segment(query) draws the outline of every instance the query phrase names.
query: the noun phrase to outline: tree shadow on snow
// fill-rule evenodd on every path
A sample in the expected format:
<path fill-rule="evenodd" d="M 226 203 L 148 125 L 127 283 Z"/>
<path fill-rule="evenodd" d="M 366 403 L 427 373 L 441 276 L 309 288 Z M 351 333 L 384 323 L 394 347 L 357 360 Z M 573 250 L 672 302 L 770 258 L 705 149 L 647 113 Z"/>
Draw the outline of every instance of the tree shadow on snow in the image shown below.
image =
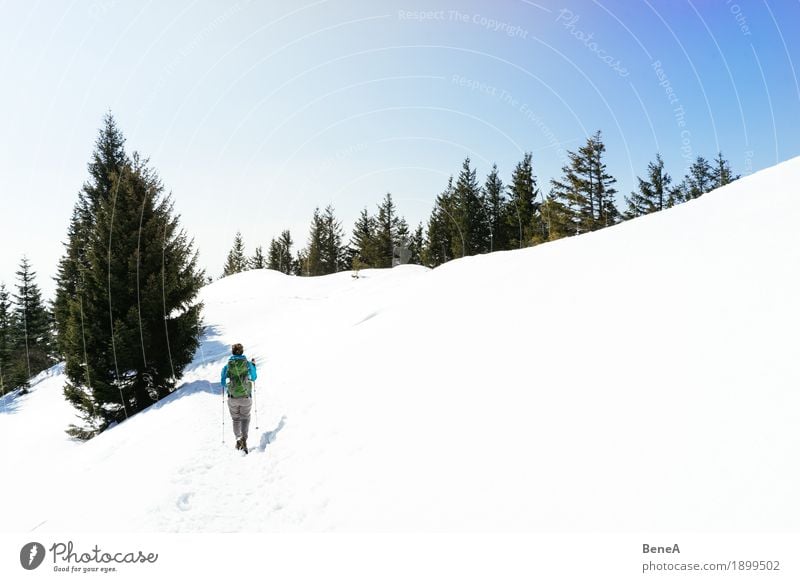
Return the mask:
<path fill-rule="evenodd" d="M 203 392 L 217 395 L 221 395 L 221 387 L 218 383 L 214 384 L 206 380 L 198 380 L 184 385 L 183 385 L 172 393 L 150 406 L 147 410 L 154 410 L 175 402 L 185 397 Z"/>
<path fill-rule="evenodd" d="M 16 391 L 7 393 L 0 399 L 0 414 L 15 414 L 19 411 L 20 405 L 18 398 L 20 396 L 19 391 Z"/>
<path fill-rule="evenodd" d="M 230 356 L 231 346 L 216 339 L 221 335 L 220 330 L 218 326 L 206 326 L 203 331 L 200 337 L 200 344 L 191 363 L 186 367 L 185 371 L 190 371 L 194 369 L 223 359 Z"/>
<path fill-rule="evenodd" d="M 271 431 L 267 431 L 262 434 L 259 446 L 259 451 L 264 451 L 267 445 L 275 441 L 278 433 L 283 429 L 287 417 L 283 415 L 277 427 Z"/>
<path fill-rule="evenodd" d="M 6 391 L 4 395 L 0 396 L 0 414 L 16 414 L 22 406 L 27 396 L 33 393 L 39 388 L 39 384 L 46 380 L 58 375 L 64 373 L 64 363 L 62 362 L 40 372 L 31 378 L 27 390 L 23 392 L 22 388 L 16 388 Z"/>

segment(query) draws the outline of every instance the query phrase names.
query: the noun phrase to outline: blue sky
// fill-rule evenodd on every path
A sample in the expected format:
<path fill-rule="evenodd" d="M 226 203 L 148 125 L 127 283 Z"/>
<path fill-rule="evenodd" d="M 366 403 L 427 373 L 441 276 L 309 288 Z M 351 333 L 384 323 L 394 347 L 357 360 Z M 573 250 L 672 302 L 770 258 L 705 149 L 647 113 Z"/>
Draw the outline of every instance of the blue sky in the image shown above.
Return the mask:
<path fill-rule="evenodd" d="M 469 155 L 483 177 L 496 162 L 505 181 L 526 150 L 533 152 L 534 168 L 544 189 L 563 165 L 565 153 L 598 129 L 604 132 L 609 170 L 618 178 L 620 194 L 628 194 L 656 152 L 661 152 L 673 177 L 683 176 L 688 160 L 699 154 L 712 158 L 720 148 L 738 173 L 747 174 L 800 154 L 800 1 L 665 0 L 471 1 L 249 1 L 139 2 L 111 0 L 37 3 L 14 0 L 3 3 L 0 24 L 0 112 L 0 209 L 5 227 L 0 232 L 0 280 L 10 285 L 22 254 L 29 256 L 48 298 L 69 219 L 104 112 L 111 110 L 127 138 L 128 148 L 149 156 L 173 196 L 184 227 L 195 239 L 203 267 L 217 277 L 236 230 L 242 230 L 249 253 L 287 228 L 304 245 L 313 207 L 333 204 L 348 233 L 360 209 L 374 206 L 389 191 L 412 226 L 428 218 L 434 198 Z"/>

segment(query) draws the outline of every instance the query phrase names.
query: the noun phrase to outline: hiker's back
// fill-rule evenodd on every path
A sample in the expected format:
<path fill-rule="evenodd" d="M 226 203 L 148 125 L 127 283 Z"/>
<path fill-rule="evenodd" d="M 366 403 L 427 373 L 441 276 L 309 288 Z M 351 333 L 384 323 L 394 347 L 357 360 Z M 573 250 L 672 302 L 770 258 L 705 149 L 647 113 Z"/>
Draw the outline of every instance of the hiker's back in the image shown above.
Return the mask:
<path fill-rule="evenodd" d="M 248 362 L 244 357 L 238 357 L 234 356 L 228 361 L 227 370 L 227 376 L 229 380 L 228 392 L 231 397 L 236 398 L 250 397 L 252 392 L 252 382 L 250 378 L 250 374 Z"/>

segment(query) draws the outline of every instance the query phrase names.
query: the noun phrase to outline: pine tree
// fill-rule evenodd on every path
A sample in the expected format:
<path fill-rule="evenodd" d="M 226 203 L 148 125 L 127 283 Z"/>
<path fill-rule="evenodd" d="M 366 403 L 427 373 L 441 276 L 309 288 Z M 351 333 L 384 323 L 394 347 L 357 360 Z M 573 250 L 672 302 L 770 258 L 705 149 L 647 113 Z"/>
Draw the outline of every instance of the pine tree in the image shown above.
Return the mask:
<path fill-rule="evenodd" d="M 423 256 L 425 244 L 425 237 L 423 225 L 419 224 L 411 237 L 409 248 L 411 255 L 410 264 L 423 265 Z"/>
<path fill-rule="evenodd" d="M 288 273 L 291 269 L 287 266 L 291 263 L 292 255 L 291 251 L 294 243 L 291 234 L 289 230 L 284 230 L 281 234 L 278 240 L 284 255 L 281 265 L 285 265 L 286 272 Z"/>
<path fill-rule="evenodd" d="M 108 200 L 117 185 L 115 181 L 119 174 L 119 170 L 131 162 L 124 150 L 125 139 L 110 111 L 104 118 L 103 125 L 95 144 L 95 149 L 88 167 L 90 179 L 83 187 L 83 204 L 81 209 L 92 214 L 96 214 L 101 204 Z"/>
<path fill-rule="evenodd" d="M 425 246 L 422 255 L 423 264 L 430 267 L 435 267 L 444 263 L 453 258 L 451 251 L 453 243 L 452 231 L 456 231 L 456 235 L 459 242 L 463 241 L 458 230 L 458 224 L 453 225 L 453 192 L 452 177 L 450 177 L 446 189 L 437 196 L 428 224 Z"/>
<path fill-rule="evenodd" d="M 264 256 L 262 247 L 258 246 L 255 251 L 254 255 L 249 261 L 249 269 L 262 269 L 267 268 L 267 262 Z"/>
<path fill-rule="evenodd" d="M 712 190 L 726 185 L 740 178 L 740 175 L 734 175 L 730 167 L 730 163 L 724 158 L 720 151 L 714 161 L 714 165 L 711 172 L 712 178 Z"/>
<path fill-rule="evenodd" d="M 648 163 L 648 172 L 646 180 L 637 176 L 639 192 L 632 192 L 630 197 L 626 197 L 627 207 L 624 216 L 628 219 L 660 211 L 668 207 L 671 178 L 665 171 L 663 159 L 657 153 L 655 162 Z"/>
<path fill-rule="evenodd" d="M 507 250 L 509 246 L 508 207 L 504 192 L 504 185 L 498 173 L 497 165 L 495 164 L 486 179 L 483 189 L 483 203 L 486 210 L 487 225 L 489 229 L 489 252 L 500 250 Z"/>
<path fill-rule="evenodd" d="M 682 193 L 682 200 L 687 201 L 698 198 L 714 188 L 714 175 L 710 164 L 704 157 L 698 156 L 689 169 L 688 173 L 684 178 L 681 189 Z"/>
<path fill-rule="evenodd" d="M 341 222 L 336 219 L 334 208 L 329 204 L 320 218 L 321 220 L 320 258 L 321 266 L 321 274 L 330 274 L 338 272 L 347 268 L 345 247 L 342 243 L 343 233 Z"/>
<path fill-rule="evenodd" d="M 587 143 L 575 152 L 568 152 L 569 163 L 561 169 L 564 173 L 563 180 L 552 180 L 552 202 L 549 209 L 550 219 L 553 228 L 558 228 L 560 232 L 551 232 L 550 239 L 578 234 L 610 226 L 618 222 L 620 217 L 614 201 L 616 179 L 608 173 L 603 158 L 605 147 L 599 131 L 587 139 Z"/>
<path fill-rule="evenodd" d="M 267 268 L 277 271 L 281 271 L 280 258 L 280 246 L 278 240 L 272 237 L 268 248 L 267 261 Z"/>
<path fill-rule="evenodd" d="M 14 350 L 14 336 L 12 312 L 12 306 L 10 300 L 9 294 L 6 288 L 5 284 L 0 283 L 0 395 L 4 395 L 8 392 L 14 389 L 17 385 L 12 373 L 12 369 Z"/>
<path fill-rule="evenodd" d="M 510 198 L 506 206 L 506 227 L 508 234 L 508 241 L 507 248 L 521 248 L 531 245 L 536 241 L 541 242 L 547 238 L 541 218 L 539 205 L 536 201 L 539 191 L 532 167 L 532 153 L 526 153 L 522 161 L 517 164 L 512 175 L 511 183 L 508 188 Z"/>
<path fill-rule="evenodd" d="M 56 279 L 57 283 L 53 308 L 54 318 L 56 322 L 56 344 L 59 354 L 64 354 L 66 349 L 64 333 L 66 323 L 69 317 L 70 302 L 75 300 L 81 289 L 81 272 L 88 267 L 85 255 L 85 250 L 92 225 L 83 223 L 79 202 L 74 208 L 68 231 L 67 240 L 64 244 L 65 253 L 59 262 Z"/>
<path fill-rule="evenodd" d="M 305 276 L 317 276 L 325 274 L 323 263 L 323 251 L 324 227 L 322 216 L 320 213 L 319 208 L 315 208 L 310 226 L 307 246 L 301 254 L 302 267 L 302 274 Z"/>
<path fill-rule="evenodd" d="M 35 275 L 27 259 L 23 258 L 17 273 L 17 293 L 13 296 L 14 300 L 13 320 L 16 329 L 14 351 L 22 361 L 18 361 L 17 366 L 18 378 L 24 377 L 28 379 L 51 366 L 55 362 L 52 357 L 53 345 L 52 333 L 48 311 L 42 300 L 41 293 L 35 281 Z"/>
<path fill-rule="evenodd" d="M 453 226 L 457 226 L 457 233 L 451 233 L 451 251 L 454 256 L 474 255 L 489 251 L 489 225 L 481 194 L 481 190 L 477 178 L 477 170 L 470 168 L 470 159 L 466 157 L 453 190 L 452 200 L 454 222 Z"/>
<path fill-rule="evenodd" d="M 306 276 L 307 253 L 306 249 L 298 251 L 293 261 L 293 269 L 292 274 L 299 276 Z"/>
<path fill-rule="evenodd" d="M 116 184 L 112 198 L 100 201 L 94 229 L 86 250 L 89 266 L 83 274 L 82 291 L 70 305 L 70 316 L 66 328 L 66 373 L 69 380 L 63 393 L 80 412 L 86 425 L 69 427 L 69 434 L 81 438 L 90 438 L 114 422 L 122 421 L 172 392 L 199 344 L 201 304 L 195 299 L 204 282 L 204 273 L 197 268 L 197 256 L 188 237 L 179 227 L 179 221 L 156 173 L 135 154 L 132 160 L 110 179 Z"/>
<path fill-rule="evenodd" d="M 357 257 L 363 268 L 375 268 L 380 264 L 378 244 L 376 236 L 377 225 L 374 217 L 370 216 L 366 208 L 361 211 L 361 213 L 354 226 L 350 244 L 350 254 L 353 260 Z"/>
<path fill-rule="evenodd" d="M 235 236 L 233 247 L 229 252 L 223 271 L 223 277 L 246 271 L 249 267 L 245 252 L 244 245 L 241 233 L 237 232 Z"/>
<path fill-rule="evenodd" d="M 408 223 L 404 217 L 400 217 L 398 220 L 394 243 L 395 245 L 410 244 L 411 234 L 410 229 Z"/>
<path fill-rule="evenodd" d="M 607 167 L 603 159 L 606 148 L 601 136 L 601 132 L 599 130 L 589 141 L 587 145 L 591 157 L 590 168 L 590 186 L 593 191 L 592 198 L 596 200 L 597 212 L 594 222 L 593 230 L 614 225 L 620 221 L 621 216 L 616 206 L 615 199 L 617 191 L 614 187 L 617 179 L 607 173 Z"/>
<path fill-rule="evenodd" d="M 684 192 L 686 187 L 685 179 L 668 189 L 668 193 L 666 205 L 666 208 L 671 208 L 685 202 L 685 194 Z"/>
<path fill-rule="evenodd" d="M 590 230 L 591 216 L 589 210 L 590 204 L 586 193 L 588 189 L 588 181 L 587 176 L 589 169 L 579 152 L 567 152 L 569 163 L 561 168 L 564 175 L 561 180 L 551 180 L 552 187 L 551 198 L 549 208 L 551 239 L 575 235 Z"/>
<path fill-rule="evenodd" d="M 68 231 L 67 241 L 64 243 L 65 253 L 59 262 L 56 280 L 57 284 L 55 298 L 53 304 L 53 312 L 57 333 L 57 344 L 58 352 L 63 355 L 67 348 L 66 331 L 70 316 L 70 307 L 73 302 L 78 302 L 83 286 L 83 273 L 89 267 L 86 249 L 95 226 L 99 206 L 113 195 L 116 185 L 113 176 L 119 176 L 122 168 L 129 160 L 124 148 L 125 140 L 112 115 L 108 113 L 104 118 L 102 128 L 99 132 L 88 168 L 89 180 L 83 185 L 74 208 Z"/>
<path fill-rule="evenodd" d="M 292 252 L 293 241 L 289 230 L 284 230 L 278 239 L 273 241 L 270 247 L 270 252 L 268 260 L 268 268 L 279 271 L 288 275 L 294 273 L 294 262 Z"/>
<path fill-rule="evenodd" d="M 552 189 L 541 206 L 541 213 L 543 221 L 546 227 L 547 236 L 547 240 L 555 240 L 576 234 L 575 222 L 574 222 L 572 209 L 565 205 L 560 199 L 560 195 L 556 193 L 556 189 Z"/>
<path fill-rule="evenodd" d="M 392 266 L 392 261 L 395 244 L 397 240 L 397 231 L 399 220 L 396 207 L 393 202 L 391 194 L 387 193 L 383 201 L 379 206 L 377 215 L 375 221 L 375 263 L 373 266 L 377 268 L 388 268 Z"/>

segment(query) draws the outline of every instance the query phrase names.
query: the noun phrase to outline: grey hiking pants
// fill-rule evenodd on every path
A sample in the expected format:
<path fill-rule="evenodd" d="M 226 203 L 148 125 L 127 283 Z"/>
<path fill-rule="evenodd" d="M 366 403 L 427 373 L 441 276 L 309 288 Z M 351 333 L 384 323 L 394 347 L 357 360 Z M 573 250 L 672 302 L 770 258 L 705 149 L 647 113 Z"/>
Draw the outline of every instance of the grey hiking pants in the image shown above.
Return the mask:
<path fill-rule="evenodd" d="M 231 415 L 234 433 L 237 439 L 242 438 L 246 440 L 248 436 L 248 432 L 250 421 L 250 414 L 252 403 L 252 397 L 238 398 L 228 397 L 228 404 Z"/>

